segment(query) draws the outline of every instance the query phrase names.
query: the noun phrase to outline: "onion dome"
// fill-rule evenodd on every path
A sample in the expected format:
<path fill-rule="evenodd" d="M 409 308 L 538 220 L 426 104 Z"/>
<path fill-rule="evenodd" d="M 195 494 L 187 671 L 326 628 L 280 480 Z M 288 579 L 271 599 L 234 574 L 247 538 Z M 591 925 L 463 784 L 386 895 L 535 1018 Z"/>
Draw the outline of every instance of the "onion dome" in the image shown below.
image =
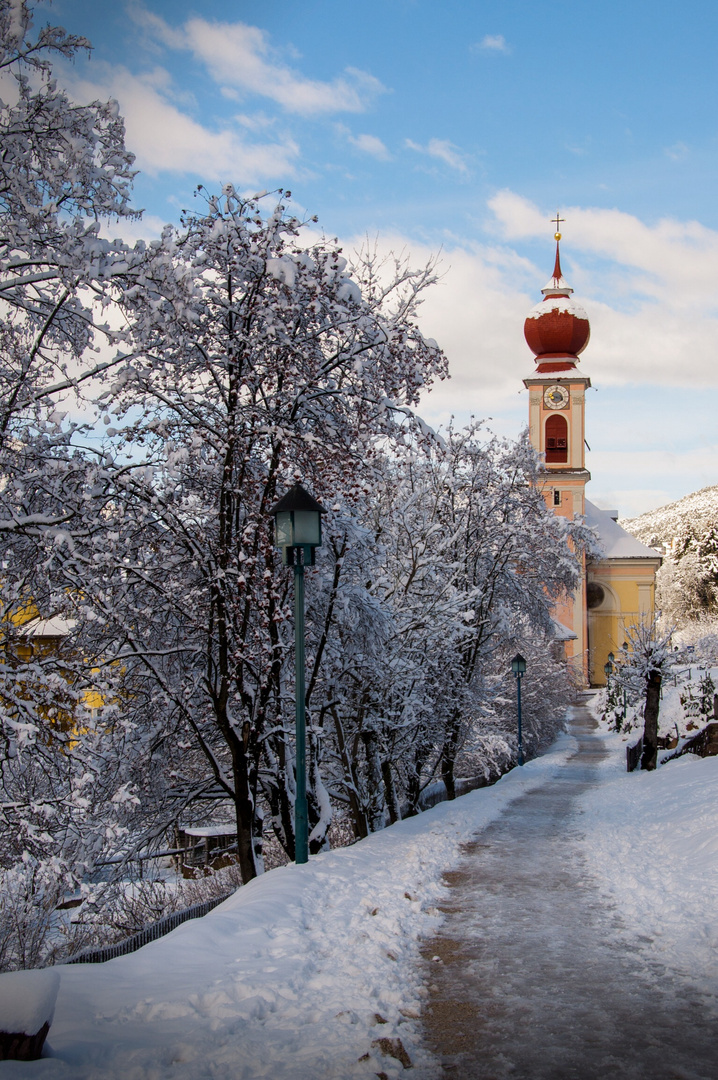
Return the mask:
<path fill-rule="evenodd" d="M 525 321 L 524 332 L 527 343 L 535 355 L 538 372 L 569 370 L 576 366 L 579 354 L 585 349 L 590 337 L 590 327 L 587 313 L 571 296 L 573 289 L 566 283 L 561 270 L 559 249 L 560 233 L 556 233 L 556 259 L 552 278 L 542 290 L 544 300 L 531 309 Z"/>

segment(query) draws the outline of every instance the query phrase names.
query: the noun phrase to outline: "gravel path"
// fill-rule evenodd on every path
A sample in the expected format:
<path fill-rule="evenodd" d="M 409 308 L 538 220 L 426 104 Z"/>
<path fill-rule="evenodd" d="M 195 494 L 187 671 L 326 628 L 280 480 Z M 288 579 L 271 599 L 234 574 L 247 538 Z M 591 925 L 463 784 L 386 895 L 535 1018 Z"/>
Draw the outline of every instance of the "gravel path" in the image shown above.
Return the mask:
<path fill-rule="evenodd" d="M 591 717 L 583 706 L 572 709 L 572 730 L 580 747 L 555 780 L 522 797 L 471 843 L 458 870 L 446 876 L 451 888 L 442 931 L 424 949 L 430 998 L 425 1017 L 426 1040 L 444 1064 L 442 1076 L 465 1080 L 603 1080 L 617 1078 L 661 1080 L 718 1080 L 718 1001 L 703 996 L 683 980 L 645 956 L 640 937 L 630 949 L 617 938 L 621 915 L 602 899 L 586 869 L 581 852 L 582 813 L 578 796 L 596 782 L 596 764 L 604 754 Z"/>

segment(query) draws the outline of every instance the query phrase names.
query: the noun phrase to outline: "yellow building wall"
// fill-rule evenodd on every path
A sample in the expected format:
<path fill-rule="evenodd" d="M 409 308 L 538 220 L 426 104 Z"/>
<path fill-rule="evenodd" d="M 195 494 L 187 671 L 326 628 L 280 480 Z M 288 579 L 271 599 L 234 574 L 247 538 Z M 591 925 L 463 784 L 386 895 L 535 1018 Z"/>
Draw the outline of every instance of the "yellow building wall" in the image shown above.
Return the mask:
<path fill-rule="evenodd" d="M 588 609 L 589 679 L 591 685 L 602 686 L 606 683 L 604 667 L 611 652 L 618 658 L 630 627 L 642 624 L 650 624 L 655 616 L 655 575 L 660 565 L 660 558 L 613 559 L 591 563 L 588 568 L 587 581 L 601 586 L 605 594 L 600 604 Z"/>

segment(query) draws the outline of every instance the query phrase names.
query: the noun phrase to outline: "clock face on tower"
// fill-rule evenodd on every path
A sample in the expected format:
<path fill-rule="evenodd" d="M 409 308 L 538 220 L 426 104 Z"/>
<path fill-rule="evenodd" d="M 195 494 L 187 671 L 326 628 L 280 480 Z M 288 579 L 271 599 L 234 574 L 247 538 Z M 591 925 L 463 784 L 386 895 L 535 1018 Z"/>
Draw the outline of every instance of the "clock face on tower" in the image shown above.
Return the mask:
<path fill-rule="evenodd" d="M 569 403 L 569 393 L 566 387 L 557 384 L 546 387 L 543 396 L 544 403 L 546 408 L 554 410 L 567 408 Z"/>

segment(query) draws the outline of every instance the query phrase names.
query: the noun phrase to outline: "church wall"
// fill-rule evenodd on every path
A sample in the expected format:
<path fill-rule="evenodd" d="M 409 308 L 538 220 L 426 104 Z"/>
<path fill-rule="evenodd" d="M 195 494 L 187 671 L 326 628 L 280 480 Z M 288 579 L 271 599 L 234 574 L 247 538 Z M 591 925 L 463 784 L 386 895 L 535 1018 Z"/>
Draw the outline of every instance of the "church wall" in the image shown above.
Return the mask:
<path fill-rule="evenodd" d="M 655 589 L 655 575 L 660 563 L 660 559 L 612 559 L 590 564 L 588 571 L 588 582 L 602 585 L 605 595 L 602 603 L 588 610 L 589 680 L 591 685 L 602 686 L 606 681 L 604 670 L 610 651 L 617 657 L 627 637 L 627 630 L 632 626 L 650 623 L 654 615 Z"/>

